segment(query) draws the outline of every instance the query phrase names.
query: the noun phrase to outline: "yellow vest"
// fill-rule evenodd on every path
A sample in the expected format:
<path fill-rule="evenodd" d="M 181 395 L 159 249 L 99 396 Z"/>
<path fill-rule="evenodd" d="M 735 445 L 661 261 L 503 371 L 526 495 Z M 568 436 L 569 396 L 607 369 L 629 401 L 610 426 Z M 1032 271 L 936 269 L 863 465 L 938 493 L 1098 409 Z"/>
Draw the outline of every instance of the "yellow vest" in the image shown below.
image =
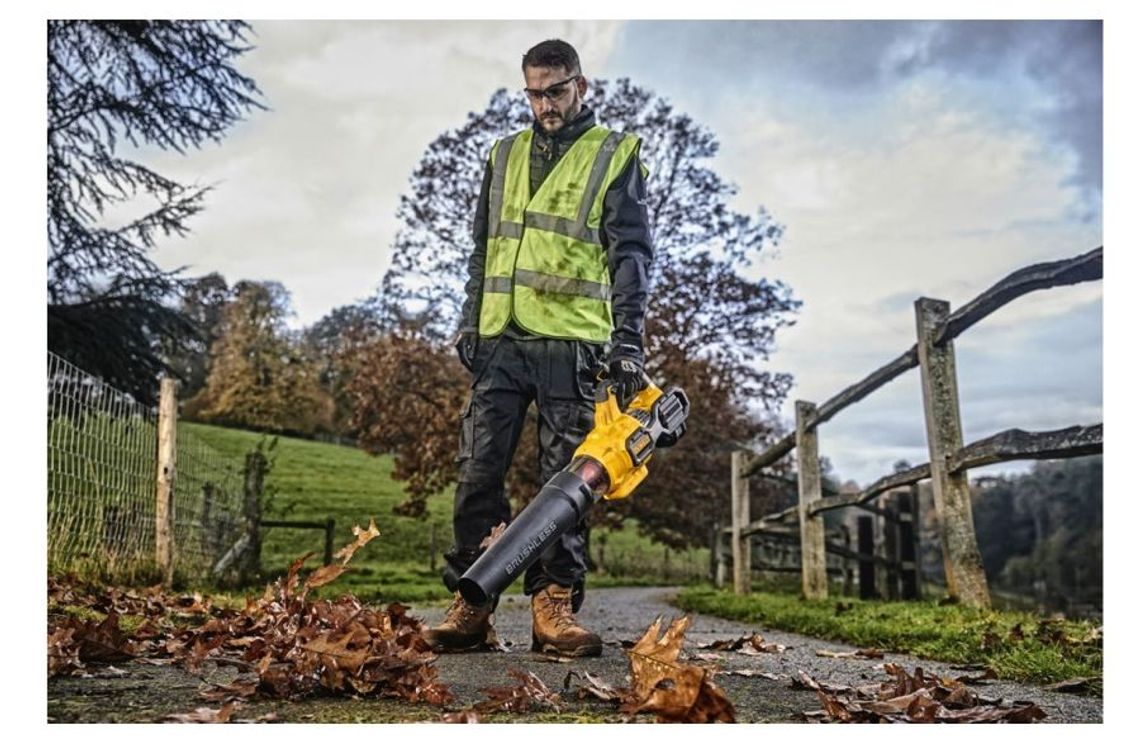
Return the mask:
<path fill-rule="evenodd" d="M 491 152 L 492 177 L 489 199 L 487 248 L 479 322 L 479 335 L 491 337 L 502 332 L 512 317 L 519 326 L 536 335 L 556 338 L 608 342 L 612 331 L 611 286 L 607 256 L 601 242 L 600 228 L 605 193 L 635 154 L 640 143 L 639 137 L 594 126 L 581 135 L 558 161 L 532 199 L 529 190 L 531 128 L 497 141 Z"/>

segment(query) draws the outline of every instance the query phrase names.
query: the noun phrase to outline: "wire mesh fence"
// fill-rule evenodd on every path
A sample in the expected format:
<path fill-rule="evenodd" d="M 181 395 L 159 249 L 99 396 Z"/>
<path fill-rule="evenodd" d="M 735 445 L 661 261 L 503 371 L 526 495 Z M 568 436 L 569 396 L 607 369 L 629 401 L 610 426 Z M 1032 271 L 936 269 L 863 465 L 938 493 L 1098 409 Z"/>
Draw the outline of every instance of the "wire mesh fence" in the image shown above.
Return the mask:
<path fill-rule="evenodd" d="M 157 451 L 158 412 L 49 352 L 48 357 L 48 565 L 51 572 L 72 571 L 96 578 L 140 579 L 158 574 L 155 559 Z M 243 469 L 180 428 L 177 438 L 173 517 L 175 571 L 188 576 L 203 575 L 241 531 Z"/>
<path fill-rule="evenodd" d="M 242 515 L 244 470 L 235 462 L 223 459 L 219 453 L 194 436 L 184 425 L 177 429 L 176 472 L 174 490 L 173 524 L 175 570 L 207 571 L 239 537 L 244 530 Z"/>

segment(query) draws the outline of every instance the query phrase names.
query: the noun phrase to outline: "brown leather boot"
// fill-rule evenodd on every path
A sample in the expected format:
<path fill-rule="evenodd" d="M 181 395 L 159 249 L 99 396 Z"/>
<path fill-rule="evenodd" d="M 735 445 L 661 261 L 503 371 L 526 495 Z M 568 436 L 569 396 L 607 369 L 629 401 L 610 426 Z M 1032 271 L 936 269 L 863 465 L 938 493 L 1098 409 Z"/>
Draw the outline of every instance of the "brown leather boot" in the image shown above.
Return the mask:
<path fill-rule="evenodd" d="M 532 651 L 551 652 L 567 656 L 596 656 L 602 653 L 602 638 L 577 623 L 573 614 L 571 600 L 571 588 L 552 584 L 532 596 Z"/>
<path fill-rule="evenodd" d="M 438 626 L 425 630 L 422 634 L 425 640 L 434 650 L 442 652 L 455 652 L 484 648 L 490 631 L 491 631 L 493 606 L 478 607 L 470 604 L 461 597 L 460 592 L 456 592 L 443 620 Z"/>

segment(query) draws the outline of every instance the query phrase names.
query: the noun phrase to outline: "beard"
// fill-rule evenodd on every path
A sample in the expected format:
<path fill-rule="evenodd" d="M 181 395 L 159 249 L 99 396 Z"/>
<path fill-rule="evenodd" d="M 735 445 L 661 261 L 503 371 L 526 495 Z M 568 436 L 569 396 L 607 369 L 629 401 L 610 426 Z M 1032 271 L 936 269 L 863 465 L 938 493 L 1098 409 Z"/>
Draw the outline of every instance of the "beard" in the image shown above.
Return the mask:
<path fill-rule="evenodd" d="M 565 120 L 561 114 L 555 112 L 546 114 L 540 118 L 540 122 L 544 128 L 549 129 L 553 126 L 557 127 L 561 124 L 565 124 Z"/>
<path fill-rule="evenodd" d="M 564 113 L 554 110 L 548 111 L 540 116 L 538 120 L 541 126 L 549 132 L 560 128 L 576 117 L 582 108 L 581 101 L 577 100 L 575 104 L 571 105 Z"/>

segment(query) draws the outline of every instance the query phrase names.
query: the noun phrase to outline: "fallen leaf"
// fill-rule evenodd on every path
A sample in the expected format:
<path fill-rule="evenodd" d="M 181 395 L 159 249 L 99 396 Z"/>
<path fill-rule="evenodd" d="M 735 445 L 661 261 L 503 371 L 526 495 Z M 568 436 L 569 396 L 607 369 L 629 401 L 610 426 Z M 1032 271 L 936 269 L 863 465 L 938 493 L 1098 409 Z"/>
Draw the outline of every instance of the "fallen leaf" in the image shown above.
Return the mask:
<path fill-rule="evenodd" d="M 251 698 L 256 694 L 259 683 L 258 676 L 253 675 L 244 677 L 240 677 L 228 685 L 222 686 L 216 685 L 199 693 L 203 699 L 213 702 L 223 702 L 237 700 L 243 700 Z"/>
<path fill-rule="evenodd" d="M 789 678 L 787 675 L 777 674 L 750 669 L 738 669 L 734 670 L 721 671 L 720 674 L 750 677 L 760 677 L 775 681 L 783 681 Z"/>
<path fill-rule="evenodd" d="M 696 653 L 693 658 L 700 660 L 719 664 L 725 662 L 725 657 L 719 654 L 713 653 Z"/>
<path fill-rule="evenodd" d="M 508 673 L 517 680 L 516 685 L 486 688 L 480 690 L 491 699 L 475 704 L 472 709 L 478 713 L 485 714 L 496 712 L 525 712 L 536 706 L 561 710 L 561 704 L 558 694 L 552 691 L 532 672 L 521 672 L 515 669 L 508 669 Z"/>
<path fill-rule="evenodd" d="M 623 710 L 631 714 L 648 711 L 656 714 L 658 720 L 677 722 L 735 722 L 734 708 L 722 691 L 711 680 L 709 672 L 699 667 L 685 664 L 679 661 L 685 631 L 691 621 L 687 615 L 673 620 L 662 635 L 662 618 L 658 617 L 645 633 L 627 653 L 630 662 L 632 699 L 623 703 Z"/>
<path fill-rule="evenodd" d="M 583 683 L 578 689 L 577 695 L 579 699 L 584 699 L 587 695 L 606 701 L 623 701 L 628 698 L 629 690 L 624 688 L 614 688 L 594 675 L 587 671 L 579 672 L 571 669 L 563 682 L 564 689 L 569 689 L 571 684 L 571 678 L 576 677 Z"/>
<path fill-rule="evenodd" d="M 966 684 L 975 685 L 982 685 L 988 683 L 988 681 L 997 679 L 998 677 L 995 671 L 991 668 L 985 667 L 980 667 L 984 669 L 984 673 L 977 675 L 964 675 L 956 677 L 956 681 Z M 950 667 L 954 669 L 959 667 Z"/>
<path fill-rule="evenodd" d="M 1083 677 L 1077 677 L 1050 684 L 1045 686 L 1043 689 L 1064 692 L 1082 692 L 1088 688 L 1093 678 Z"/>
<path fill-rule="evenodd" d="M 762 653 L 780 653 L 788 649 L 780 644 L 768 644 L 760 633 L 749 636 L 744 636 L 734 639 L 723 639 L 715 640 L 709 643 L 698 644 L 696 648 L 709 648 L 717 650 L 737 651 L 746 655 L 758 655 Z"/>
<path fill-rule="evenodd" d="M 761 634 L 755 634 L 748 638 L 745 644 L 739 649 L 739 653 L 746 655 L 757 655 L 765 653 L 781 653 L 787 650 L 787 647 L 781 644 L 773 644 L 767 643 Z"/>
<path fill-rule="evenodd" d="M 184 723 L 228 723 L 237 704 L 230 703 L 218 708 L 200 707 L 189 713 L 168 715 L 164 717 L 162 721 Z"/>

